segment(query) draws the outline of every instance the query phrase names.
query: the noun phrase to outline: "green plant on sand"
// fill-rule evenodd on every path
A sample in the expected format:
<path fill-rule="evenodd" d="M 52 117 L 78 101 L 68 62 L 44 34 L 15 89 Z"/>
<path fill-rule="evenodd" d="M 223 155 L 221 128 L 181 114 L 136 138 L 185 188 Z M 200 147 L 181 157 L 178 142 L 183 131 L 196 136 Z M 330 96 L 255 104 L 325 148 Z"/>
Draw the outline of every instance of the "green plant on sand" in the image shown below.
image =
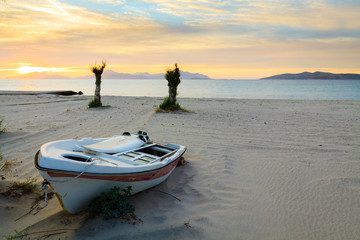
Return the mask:
<path fill-rule="evenodd" d="M 106 62 L 104 60 L 101 65 L 93 65 L 95 66 L 91 67 L 91 71 L 95 74 L 96 79 L 95 83 L 96 87 L 95 90 L 95 94 L 94 98 L 90 101 L 88 105 L 90 108 L 95 107 L 101 107 L 102 105 L 100 92 L 101 88 L 101 76 L 106 66 Z"/>
<path fill-rule="evenodd" d="M 1 117 L 0 120 L 0 133 L 3 133 L 5 130 L 2 126 L 3 119 Z M 1 161 L 3 160 L 3 155 L 2 157 L 1 148 L 0 151 L 0 170 L 3 166 L 3 165 Z"/>
<path fill-rule="evenodd" d="M 2 192 L 1 193 L 1 194 L 6 195 L 14 194 L 20 196 L 24 194 L 30 193 L 34 193 L 38 195 L 40 194 L 40 190 L 37 183 L 35 179 L 31 179 L 29 178 L 24 182 L 14 182 L 8 187 L 6 191 Z"/>
<path fill-rule="evenodd" d="M 6 130 L 7 129 L 3 128 L 2 124 L 3 122 L 3 120 L 4 119 L 0 118 L 0 133 L 2 133 L 6 131 Z"/>
<path fill-rule="evenodd" d="M 126 201 L 131 194 L 132 189 L 130 185 L 125 189 L 120 190 L 120 187 L 115 187 L 111 188 L 109 192 L 105 193 L 104 192 L 98 197 L 93 200 L 90 204 L 88 208 L 88 213 L 89 211 L 90 216 L 94 216 L 101 215 L 106 219 L 115 218 L 126 218 L 134 215 L 135 209 L 131 204 Z"/>
<path fill-rule="evenodd" d="M 102 105 L 101 101 L 99 105 L 99 102 L 94 98 L 88 103 L 88 107 L 90 108 L 101 107 Z"/>
<path fill-rule="evenodd" d="M 178 111 L 180 110 L 184 112 L 192 112 L 180 106 L 180 104 L 176 102 L 174 105 L 170 105 L 169 102 L 168 97 L 165 97 L 164 101 L 163 101 L 155 111 L 158 112 L 167 112 Z"/>
<path fill-rule="evenodd" d="M 4 235 L 3 237 L 8 240 L 19 239 L 25 239 L 23 238 L 28 237 L 28 233 L 29 227 L 25 228 L 24 230 L 20 231 L 16 230 L 16 229 L 14 230 L 15 234 L 13 235 Z"/>
<path fill-rule="evenodd" d="M 17 164 L 13 162 L 15 161 L 13 161 L 3 160 L 5 161 L 0 163 L 0 168 L 4 173 L 8 173 L 12 172 L 11 168 Z M 4 159 L 3 158 L 1 154 L 1 151 L 0 153 L 0 161 Z"/>

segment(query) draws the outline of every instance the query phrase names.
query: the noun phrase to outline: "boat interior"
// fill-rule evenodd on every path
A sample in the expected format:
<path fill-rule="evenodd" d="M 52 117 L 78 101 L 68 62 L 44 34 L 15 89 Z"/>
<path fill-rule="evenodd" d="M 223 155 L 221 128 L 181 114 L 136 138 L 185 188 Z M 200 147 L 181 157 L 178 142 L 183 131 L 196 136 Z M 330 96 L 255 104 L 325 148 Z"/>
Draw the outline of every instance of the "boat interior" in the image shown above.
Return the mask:
<path fill-rule="evenodd" d="M 169 144 L 165 146 L 158 144 L 151 144 L 133 150 L 119 153 L 100 153 L 102 157 L 107 156 L 115 161 L 114 156 L 120 161 L 131 163 L 135 165 L 139 165 L 153 163 L 153 162 L 162 161 L 166 158 L 171 156 L 176 153 L 177 149 L 178 149 L 177 145 L 173 144 Z M 96 152 L 85 150 L 77 149 L 73 152 L 84 153 L 80 155 L 71 154 L 67 154 L 63 155 L 64 158 L 76 161 L 87 162 L 91 161 L 99 156 Z"/>
<path fill-rule="evenodd" d="M 123 153 L 114 154 L 114 156 L 117 156 L 121 158 L 137 162 L 138 163 L 146 164 L 160 160 L 160 161 L 171 155 L 176 152 L 175 149 L 156 144 L 142 148 L 138 149 L 137 150 Z"/>

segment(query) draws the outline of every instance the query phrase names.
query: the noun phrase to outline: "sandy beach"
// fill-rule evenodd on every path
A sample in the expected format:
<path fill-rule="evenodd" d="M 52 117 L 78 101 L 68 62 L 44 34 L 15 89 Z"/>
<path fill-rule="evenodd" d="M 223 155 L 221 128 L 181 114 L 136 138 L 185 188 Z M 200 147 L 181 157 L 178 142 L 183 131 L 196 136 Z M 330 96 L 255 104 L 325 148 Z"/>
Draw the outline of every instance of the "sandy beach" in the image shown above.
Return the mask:
<path fill-rule="evenodd" d="M 55 230 L 60 234 L 49 235 L 46 239 L 221 239 L 274 240 L 283 239 L 300 240 L 359 239 L 360 233 L 360 101 L 243 100 L 199 99 L 179 99 L 180 105 L 192 112 L 168 113 L 155 113 L 156 107 L 162 102 L 162 98 L 146 98 L 103 96 L 103 104 L 111 107 L 96 109 L 87 109 L 90 96 L 22 95 L 0 95 L 0 115 L 5 132 L 0 134 L 0 145 L 3 161 L 12 163 L 9 169 L 1 172 L 0 186 L 3 190 L 14 181 L 24 181 L 29 178 L 36 179 L 40 186 L 42 179 L 33 164 L 34 155 L 42 144 L 54 140 L 89 137 L 104 137 L 144 130 L 158 143 L 174 142 L 189 147 L 184 156 L 188 164 L 178 167 L 166 181 L 156 187 L 132 196 L 129 201 L 134 205 L 136 216 L 142 220 L 132 223 L 119 219 L 105 220 L 101 218 L 89 219 L 86 213 L 72 215 L 63 211 L 56 198 L 50 199 L 47 207 L 27 215 L 34 199 L 32 194 L 17 197 L 0 195 L 0 236 L 14 234 L 14 229 L 19 231 L 28 227 L 28 233 L 41 232 L 28 237 L 35 238 Z M 154 190 L 159 190 L 177 197 L 173 197 Z"/>

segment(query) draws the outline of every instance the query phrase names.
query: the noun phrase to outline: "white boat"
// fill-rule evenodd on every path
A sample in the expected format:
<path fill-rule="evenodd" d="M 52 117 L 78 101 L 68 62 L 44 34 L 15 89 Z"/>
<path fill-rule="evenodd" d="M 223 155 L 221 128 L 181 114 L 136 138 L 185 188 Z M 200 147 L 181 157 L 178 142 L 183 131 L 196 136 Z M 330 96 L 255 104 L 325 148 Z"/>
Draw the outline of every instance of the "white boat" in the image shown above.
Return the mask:
<path fill-rule="evenodd" d="M 186 150 L 185 146 L 170 143 L 163 145 L 153 143 L 146 133 L 140 132 L 137 134 L 124 133 L 124 135 L 98 139 L 86 138 L 79 140 L 72 139 L 50 142 L 42 145 L 35 157 L 35 165 L 43 178 L 45 183 L 49 183 L 54 190 L 56 195 L 64 209 L 71 213 L 75 213 L 85 209 L 91 200 L 115 186 L 125 189 L 128 185 L 132 187 L 131 195 L 155 186 L 164 181 L 174 170 Z"/>

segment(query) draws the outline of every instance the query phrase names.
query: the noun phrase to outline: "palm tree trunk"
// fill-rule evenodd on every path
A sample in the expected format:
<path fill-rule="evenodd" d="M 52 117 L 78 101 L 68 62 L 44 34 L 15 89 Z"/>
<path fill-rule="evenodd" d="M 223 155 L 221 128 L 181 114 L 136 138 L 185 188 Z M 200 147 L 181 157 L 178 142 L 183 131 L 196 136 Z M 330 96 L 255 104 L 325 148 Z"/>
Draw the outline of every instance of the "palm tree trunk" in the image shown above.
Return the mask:
<path fill-rule="evenodd" d="M 169 87 L 169 105 L 172 106 L 170 105 L 175 105 L 176 101 L 176 97 L 177 89 L 176 87 Z"/>
<path fill-rule="evenodd" d="M 96 83 L 95 96 L 95 101 L 98 106 L 101 106 L 102 105 L 101 100 L 100 89 L 101 91 L 101 74 L 96 74 L 96 80 L 95 85 Z"/>

